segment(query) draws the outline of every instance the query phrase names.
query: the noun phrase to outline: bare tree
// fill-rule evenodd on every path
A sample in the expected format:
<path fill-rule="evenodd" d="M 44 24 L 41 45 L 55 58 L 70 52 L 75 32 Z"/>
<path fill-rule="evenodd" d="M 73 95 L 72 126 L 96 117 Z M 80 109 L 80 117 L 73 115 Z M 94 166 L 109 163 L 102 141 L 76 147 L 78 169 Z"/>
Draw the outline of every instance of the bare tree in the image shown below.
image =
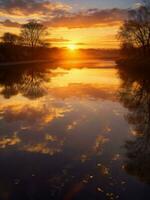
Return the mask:
<path fill-rule="evenodd" d="M 130 10 L 129 12 L 129 16 L 128 20 L 125 21 L 123 25 L 120 29 L 119 34 L 119 39 L 120 39 L 122 44 L 125 44 L 130 43 L 133 47 L 142 49 L 145 52 L 150 51 L 150 0 L 145 0 L 141 6 L 133 10 Z"/>
<path fill-rule="evenodd" d="M 42 46 L 44 42 L 44 37 L 46 34 L 46 29 L 43 24 L 36 22 L 38 21 L 33 20 L 27 23 L 22 26 L 21 34 L 22 40 L 23 38 L 24 45 L 26 45 L 32 47 Z"/>

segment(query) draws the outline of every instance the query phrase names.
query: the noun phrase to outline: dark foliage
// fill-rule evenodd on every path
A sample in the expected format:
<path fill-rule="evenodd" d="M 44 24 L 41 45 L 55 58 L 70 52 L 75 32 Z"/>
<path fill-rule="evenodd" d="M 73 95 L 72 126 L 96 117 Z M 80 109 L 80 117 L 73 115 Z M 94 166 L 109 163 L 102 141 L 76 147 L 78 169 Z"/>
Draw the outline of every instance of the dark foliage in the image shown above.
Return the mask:
<path fill-rule="evenodd" d="M 142 65 L 139 70 L 135 70 L 132 68 L 123 68 L 119 69 L 119 74 L 122 80 L 122 84 L 121 88 L 119 92 L 119 98 L 122 103 L 129 111 L 125 117 L 129 124 L 131 124 L 133 139 L 126 141 L 125 146 L 126 153 L 126 157 L 124 166 L 126 171 L 131 175 L 138 177 L 142 181 L 146 183 L 150 184 L 150 70 L 148 69 L 142 71 L 143 67 Z"/>

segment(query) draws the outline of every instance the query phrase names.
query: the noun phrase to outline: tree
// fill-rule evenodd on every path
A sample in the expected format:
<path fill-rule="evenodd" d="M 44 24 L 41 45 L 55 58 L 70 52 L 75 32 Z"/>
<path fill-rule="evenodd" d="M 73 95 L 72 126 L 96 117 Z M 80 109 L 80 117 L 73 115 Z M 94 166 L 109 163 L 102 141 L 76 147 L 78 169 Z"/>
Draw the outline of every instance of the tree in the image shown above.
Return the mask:
<path fill-rule="evenodd" d="M 120 29 L 119 34 L 119 39 L 120 39 L 122 44 L 127 43 L 125 44 L 129 43 L 135 48 L 143 49 L 141 50 L 144 52 L 150 52 L 150 0 L 145 0 L 142 5 L 138 8 L 129 11 L 129 16 L 128 20 L 126 20 Z"/>
<path fill-rule="evenodd" d="M 19 44 L 20 38 L 18 35 L 7 32 L 8 33 L 4 33 L 4 35 L 2 37 L 2 42 L 6 44 L 12 45 L 16 45 Z"/>
<path fill-rule="evenodd" d="M 21 34 L 22 40 L 23 38 L 24 45 L 32 47 L 43 46 L 44 42 L 44 37 L 46 34 L 46 29 L 43 24 L 36 22 L 38 21 L 33 20 L 27 23 L 22 26 Z"/>

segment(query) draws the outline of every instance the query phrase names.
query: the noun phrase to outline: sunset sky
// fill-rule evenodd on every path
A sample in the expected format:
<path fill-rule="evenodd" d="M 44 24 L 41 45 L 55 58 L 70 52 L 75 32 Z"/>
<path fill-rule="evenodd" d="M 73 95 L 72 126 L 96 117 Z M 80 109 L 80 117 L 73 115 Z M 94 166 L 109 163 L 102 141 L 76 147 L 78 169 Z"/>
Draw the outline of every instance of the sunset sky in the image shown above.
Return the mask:
<path fill-rule="evenodd" d="M 53 46 L 62 47 L 66 47 L 69 45 L 75 45 L 79 48 L 119 48 L 119 43 L 116 38 L 116 34 L 123 20 L 127 18 L 127 11 L 129 8 L 133 8 L 139 5 L 141 1 L 133 0 L 58 0 L 0 0 L 0 36 L 5 32 L 12 32 L 18 34 L 20 30 L 19 27 L 24 23 L 32 19 L 40 20 L 48 29 L 47 39 Z"/>

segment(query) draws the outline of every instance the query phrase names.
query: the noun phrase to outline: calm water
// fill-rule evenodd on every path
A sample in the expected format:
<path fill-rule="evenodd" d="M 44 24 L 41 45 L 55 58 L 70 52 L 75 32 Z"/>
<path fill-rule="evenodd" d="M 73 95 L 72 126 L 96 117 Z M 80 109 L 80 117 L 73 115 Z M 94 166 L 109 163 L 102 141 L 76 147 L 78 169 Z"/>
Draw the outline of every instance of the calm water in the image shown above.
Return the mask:
<path fill-rule="evenodd" d="M 96 200 L 111 200 L 115 199 L 126 200 L 134 199 L 139 200 L 150 199 L 150 119 L 150 95 L 148 87 L 147 89 L 148 80 L 144 78 L 139 80 L 137 77 L 121 72 L 116 69 L 98 69 L 94 68 L 72 69 L 68 70 L 66 69 L 58 68 L 51 70 L 48 67 L 42 66 L 22 66 L 18 69 L 10 68 L 0 69 L 0 199 L 5 200 Z M 98 62 L 95 66 L 99 66 Z"/>

